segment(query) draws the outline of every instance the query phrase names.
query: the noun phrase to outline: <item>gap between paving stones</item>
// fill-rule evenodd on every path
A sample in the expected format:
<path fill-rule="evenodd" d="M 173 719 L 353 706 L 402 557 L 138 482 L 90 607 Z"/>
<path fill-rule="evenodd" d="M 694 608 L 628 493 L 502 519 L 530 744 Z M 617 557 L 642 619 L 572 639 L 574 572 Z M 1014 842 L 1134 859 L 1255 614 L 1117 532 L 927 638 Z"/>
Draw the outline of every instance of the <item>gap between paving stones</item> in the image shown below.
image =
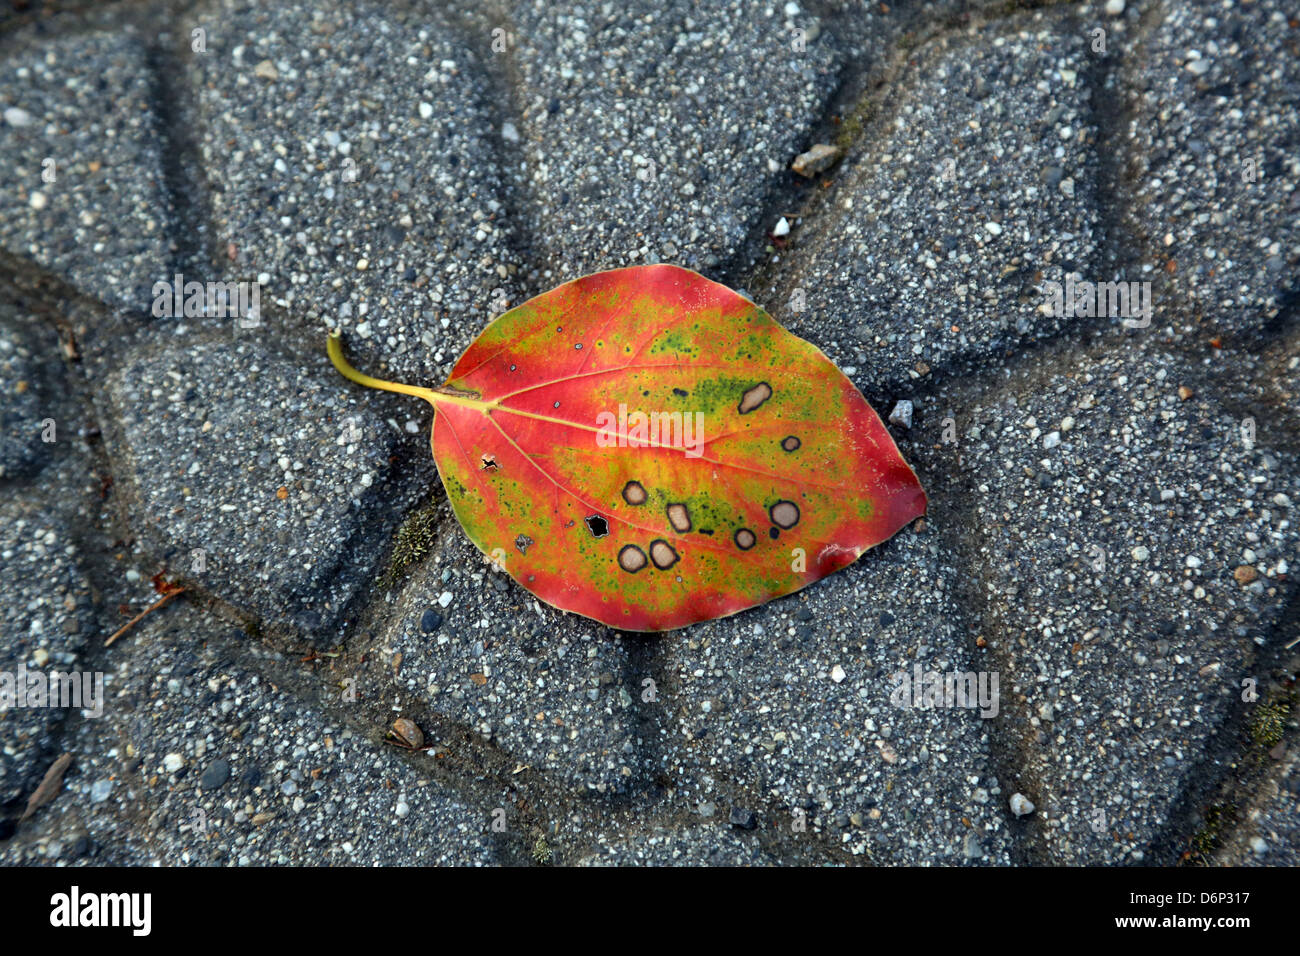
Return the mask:
<path fill-rule="evenodd" d="M 1201 862 L 1184 856 L 1192 847 L 1192 841 L 1206 823 L 1206 810 L 1215 805 L 1244 807 L 1252 803 L 1269 778 L 1272 761 L 1250 733 L 1255 710 L 1237 709 L 1208 741 L 1189 786 L 1171 806 L 1168 823 L 1151 840 L 1151 849 L 1161 857 L 1155 865 L 1196 864 Z M 1258 704 L 1269 702 L 1271 694 L 1295 694 L 1295 680 L 1300 661 L 1296 647 L 1286 651 L 1283 642 L 1300 635 L 1300 589 L 1292 584 L 1290 598 L 1273 631 L 1277 639 L 1266 642 L 1254 668 L 1261 678 L 1258 688 Z M 1239 813 L 1218 842 L 1218 849 L 1222 849 L 1232 834 L 1251 826 L 1245 814 Z M 1300 731 L 1287 730 L 1282 740 L 1290 753 L 1300 747 Z M 1291 708 L 1292 723 L 1300 708 Z"/>

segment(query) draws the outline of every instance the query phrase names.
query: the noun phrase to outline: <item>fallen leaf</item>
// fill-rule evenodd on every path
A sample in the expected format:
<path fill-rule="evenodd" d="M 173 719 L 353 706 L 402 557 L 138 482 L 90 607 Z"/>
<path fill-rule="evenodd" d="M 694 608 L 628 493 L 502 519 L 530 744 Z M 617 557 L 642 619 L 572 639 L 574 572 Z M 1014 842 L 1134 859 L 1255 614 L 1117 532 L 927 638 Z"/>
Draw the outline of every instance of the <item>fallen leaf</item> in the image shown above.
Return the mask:
<path fill-rule="evenodd" d="M 182 586 L 169 582 L 164 579 L 164 572 L 160 572 L 151 577 L 151 582 L 156 592 L 161 595 L 169 595 L 177 593 L 183 590 Z"/>
<path fill-rule="evenodd" d="M 345 362 L 338 334 L 329 337 L 329 356 L 342 375 L 360 384 L 421 397 L 435 406 L 432 451 L 454 512 L 471 540 L 529 591 L 554 606 L 630 632 L 667 630 L 739 612 L 806 586 L 852 562 L 925 512 L 927 496 L 878 416 L 847 377 L 817 348 L 791 334 L 750 300 L 687 269 L 658 264 L 614 270 L 571 281 L 508 311 L 492 322 L 457 362 L 447 383 L 438 389 L 386 382 L 361 374 Z"/>
<path fill-rule="evenodd" d="M 27 805 L 19 821 L 23 822 L 33 815 L 37 809 L 53 800 L 61 790 L 63 775 L 71 763 L 72 755 L 65 753 L 56 759 L 47 771 L 37 788 L 29 798 Z"/>

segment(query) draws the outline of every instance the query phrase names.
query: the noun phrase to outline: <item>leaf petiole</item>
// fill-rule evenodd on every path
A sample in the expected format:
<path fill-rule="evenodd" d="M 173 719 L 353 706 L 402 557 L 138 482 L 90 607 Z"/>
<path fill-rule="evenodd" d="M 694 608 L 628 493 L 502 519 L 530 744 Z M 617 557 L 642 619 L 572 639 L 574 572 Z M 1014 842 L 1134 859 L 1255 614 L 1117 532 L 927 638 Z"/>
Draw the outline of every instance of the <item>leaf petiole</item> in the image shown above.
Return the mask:
<path fill-rule="evenodd" d="M 466 392 L 446 387 L 433 389 L 393 382 L 372 377 L 362 373 L 349 364 L 343 353 L 341 334 L 337 331 L 331 331 L 327 340 L 327 353 L 336 370 L 346 378 L 362 386 L 415 396 L 425 400 L 437 408 L 436 396 L 444 401 L 478 407 L 488 404 L 478 400 L 477 393 Z"/>

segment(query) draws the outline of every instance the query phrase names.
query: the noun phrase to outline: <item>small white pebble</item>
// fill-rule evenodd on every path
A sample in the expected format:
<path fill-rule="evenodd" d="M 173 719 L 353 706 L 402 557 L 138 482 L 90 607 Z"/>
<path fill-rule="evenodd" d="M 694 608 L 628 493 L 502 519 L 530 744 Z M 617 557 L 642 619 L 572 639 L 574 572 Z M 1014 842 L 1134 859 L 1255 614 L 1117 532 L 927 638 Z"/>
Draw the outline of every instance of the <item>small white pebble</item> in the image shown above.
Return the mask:
<path fill-rule="evenodd" d="M 902 427 L 910 429 L 912 427 L 914 404 L 908 399 L 897 402 L 889 417 L 889 421 Z"/>
<path fill-rule="evenodd" d="M 1015 793 L 1010 798 L 1009 804 L 1011 810 L 1015 816 L 1020 817 L 1034 813 L 1035 805 L 1027 797 L 1020 793 Z"/>

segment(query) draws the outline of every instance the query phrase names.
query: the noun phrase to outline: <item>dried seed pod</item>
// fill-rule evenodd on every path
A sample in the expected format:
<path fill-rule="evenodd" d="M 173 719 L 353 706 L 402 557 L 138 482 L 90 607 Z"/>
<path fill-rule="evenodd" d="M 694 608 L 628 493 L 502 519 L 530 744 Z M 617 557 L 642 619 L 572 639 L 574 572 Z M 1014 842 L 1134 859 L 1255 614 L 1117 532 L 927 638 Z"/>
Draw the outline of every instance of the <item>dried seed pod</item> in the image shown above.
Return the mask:
<path fill-rule="evenodd" d="M 414 749 L 422 747 L 424 743 L 424 735 L 415 722 L 407 718 L 399 718 L 392 724 L 392 732 L 399 742 Z"/>

